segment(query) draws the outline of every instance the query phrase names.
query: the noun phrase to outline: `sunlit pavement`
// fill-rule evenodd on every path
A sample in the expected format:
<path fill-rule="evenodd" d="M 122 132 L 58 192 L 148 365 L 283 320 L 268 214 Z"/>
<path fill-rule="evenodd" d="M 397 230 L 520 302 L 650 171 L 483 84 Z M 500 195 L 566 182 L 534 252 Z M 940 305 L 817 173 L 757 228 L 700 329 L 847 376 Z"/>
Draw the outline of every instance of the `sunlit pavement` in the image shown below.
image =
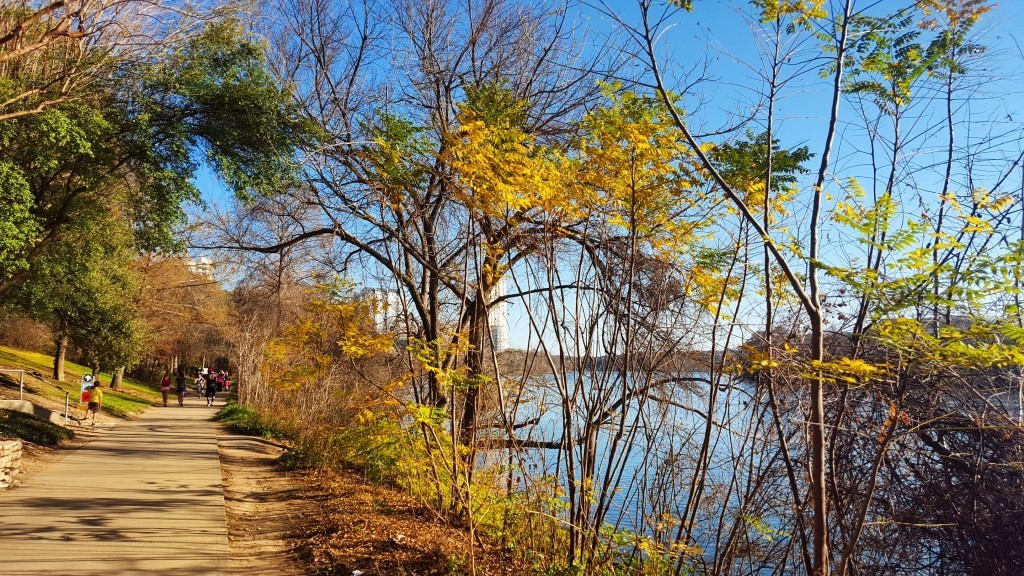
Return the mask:
<path fill-rule="evenodd" d="M 209 419 L 224 404 L 221 397 L 212 409 L 200 398 L 190 397 L 183 408 L 174 405 L 150 409 L 135 421 L 123 423 L 102 434 L 99 438 L 27 479 L 25 484 L 0 494 L 0 575 L 210 575 L 226 573 L 228 548 L 223 494 L 216 438 L 218 429 Z"/>

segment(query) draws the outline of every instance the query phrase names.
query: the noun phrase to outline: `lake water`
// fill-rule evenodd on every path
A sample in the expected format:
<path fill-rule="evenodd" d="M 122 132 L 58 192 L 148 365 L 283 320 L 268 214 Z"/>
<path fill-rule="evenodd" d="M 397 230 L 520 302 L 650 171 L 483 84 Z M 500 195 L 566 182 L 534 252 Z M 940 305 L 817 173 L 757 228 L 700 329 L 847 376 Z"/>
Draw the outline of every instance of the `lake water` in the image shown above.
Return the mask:
<path fill-rule="evenodd" d="M 645 402 L 636 397 L 624 403 L 626 410 L 616 410 L 596 434 L 597 463 L 595 477 L 596 497 L 608 499 L 608 512 L 604 522 L 637 533 L 651 534 L 662 512 L 677 513 L 686 505 L 697 457 L 704 438 L 712 388 L 707 384 L 662 385 Z M 536 424 L 519 430 L 518 437 L 536 441 L 561 442 L 567 419 L 574 439 L 581 437 L 587 422 L 623 396 L 622 383 L 608 384 L 621 376 L 602 374 L 591 376 L 572 373 L 561 386 L 551 377 L 534 383 L 515 416 L 516 423 L 537 419 Z M 743 454 L 757 453 L 747 440 L 752 418 L 748 407 L 753 388 L 749 383 L 723 378 L 717 394 L 708 466 L 708 484 L 716 490 L 734 479 L 736 461 L 744 462 Z M 563 484 L 569 481 L 565 453 L 558 449 L 529 448 L 523 451 L 516 480 L 525 484 L 544 475 L 556 476 Z M 492 452 L 487 459 L 491 464 L 501 462 L 504 456 Z M 573 400 L 563 402 L 559 387 Z M 578 462 L 582 450 L 577 446 L 574 453 Z M 605 479 L 611 477 L 608 488 L 604 489 Z M 687 377 L 708 377 L 702 374 L 691 374 Z"/>

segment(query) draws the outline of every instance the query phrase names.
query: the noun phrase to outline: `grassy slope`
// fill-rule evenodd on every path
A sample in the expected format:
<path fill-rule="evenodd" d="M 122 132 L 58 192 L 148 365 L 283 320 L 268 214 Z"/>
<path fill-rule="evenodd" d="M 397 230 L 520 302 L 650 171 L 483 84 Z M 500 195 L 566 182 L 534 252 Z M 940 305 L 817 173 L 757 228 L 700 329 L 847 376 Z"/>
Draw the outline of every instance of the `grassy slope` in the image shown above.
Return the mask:
<path fill-rule="evenodd" d="M 74 438 L 74 433 L 69 429 L 34 417 L 23 413 L 0 409 L 0 437 L 9 437 L 20 438 L 32 443 L 50 446 L 55 446 L 62 440 Z"/>
<path fill-rule="evenodd" d="M 90 373 L 89 368 L 70 362 L 65 363 L 65 381 L 52 380 L 48 378 L 52 373 L 53 357 L 49 355 L 0 346 L 0 368 L 11 368 L 39 372 L 57 387 L 42 384 L 36 378 L 26 378 L 26 386 L 31 392 L 54 400 L 63 401 L 64 395 L 56 387 L 71 394 L 71 402 L 76 405 L 80 390 L 80 381 L 83 374 Z M 118 417 L 124 417 L 141 412 L 160 401 L 159 385 L 140 382 L 126 377 L 123 381 L 121 390 L 115 391 L 108 389 L 112 376 L 108 373 L 99 375 L 104 387 L 104 409 L 108 414 Z"/>

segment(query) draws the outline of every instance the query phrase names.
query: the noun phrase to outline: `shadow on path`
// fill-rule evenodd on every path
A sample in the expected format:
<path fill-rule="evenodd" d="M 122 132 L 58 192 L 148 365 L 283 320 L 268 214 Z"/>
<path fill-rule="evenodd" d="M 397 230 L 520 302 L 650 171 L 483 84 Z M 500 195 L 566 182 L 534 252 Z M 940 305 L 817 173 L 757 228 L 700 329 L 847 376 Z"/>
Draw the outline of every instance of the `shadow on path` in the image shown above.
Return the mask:
<path fill-rule="evenodd" d="M 31 477 L 25 484 L 0 496 L 0 548 L 3 558 L 0 570 L 4 575 L 125 575 L 144 574 L 160 576 L 225 574 L 227 563 L 227 533 L 217 445 L 218 426 L 209 421 L 216 409 L 203 405 L 152 408 L 135 420 L 120 425 Z"/>

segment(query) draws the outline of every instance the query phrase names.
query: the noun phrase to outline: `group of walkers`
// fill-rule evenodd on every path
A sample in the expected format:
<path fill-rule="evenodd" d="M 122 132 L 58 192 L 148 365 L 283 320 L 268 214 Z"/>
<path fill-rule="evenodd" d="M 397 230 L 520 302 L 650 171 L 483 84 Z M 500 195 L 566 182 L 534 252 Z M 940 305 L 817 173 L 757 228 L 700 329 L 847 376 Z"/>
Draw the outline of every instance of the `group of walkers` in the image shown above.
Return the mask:
<path fill-rule="evenodd" d="M 229 391 L 231 383 L 229 375 L 224 371 L 215 372 L 211 369 L 203 368 L 194 381 L 196 396 L 205 398 L 208 406 L 212 406 L 216 397 L 216 393 L 221 390 Z M 185 397 L 188 393 L 186 376 L 183 367 L 176 372 L 175 383 L 179 407 L 183 407 Z M 168 399 L 171 383 L 170 373 L 165 372 L 160 384 L 164 407 L 168 406 Z"/>
<path fill-rule="evenodd" d="M 230 386 L 231 382 L 228 374 L 224 371 L 215 372 L 211 370 L 206 370 L 198 375 L 195 381 L 197 396 L 206 398 L 207 402 L 207 406 L 212 406 L 215 396 L 218 391 L 230 391 Z"/>

